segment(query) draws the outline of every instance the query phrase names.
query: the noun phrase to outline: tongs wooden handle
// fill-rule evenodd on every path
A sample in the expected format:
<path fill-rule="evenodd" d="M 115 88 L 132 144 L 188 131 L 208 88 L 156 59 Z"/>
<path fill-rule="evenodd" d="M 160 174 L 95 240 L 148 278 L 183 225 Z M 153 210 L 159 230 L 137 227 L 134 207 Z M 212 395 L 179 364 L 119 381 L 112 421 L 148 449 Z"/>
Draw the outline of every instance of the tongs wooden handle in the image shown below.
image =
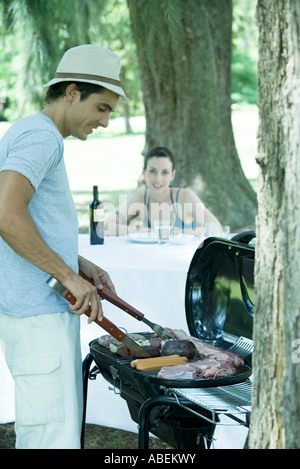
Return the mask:
<path fill-rule="evenodd" d="M 144 314 L 129 304 L 119 297 L 109 289 L 105 287 L 101 289 L 98 289 L 98 293 L 101 298 L 105 299 L 116 306 L 123 310 L 127 313 L 132 316 L 136 319 L 143 322 L 149 326 L 158 336 L 164 340 L 175 340 L 163 327 L 158 324 L 152 322 L 145 318 Z M 94 281 L 88 277 L 80 271 L 79 272 L 80 276 L 94 285 Z"/>
<path fill-rule="evenodd" d="M 140 357 L 149 358 L 150 356 L 148 352 L 146 351 L 126 334 L 122 331 L 114 324 L 110 320 L 103 316 L 100 322 L 97 318 L 92 322 L 94 322 L 101 327 L 116 339 L 133 352 L 136 356 Z M 48 285 L 52 288 L 67 300 L 70 304 L 74 305 L 76 301 L 75 297 L 57 280 L 53 277 L 49 277 L 47 281 Z M 91 308 L 89 307 L 85 314 L 89 317 L 91 313 Z"/>
<path fill-rule="evenodd" d="M 141 321 L 144 317 L 144 314 L 123 300 L 110 290 L 108 288 L 104 287 L 102 289 L 98 289 L 98 293 L 101 298 L 106 300 L 123 310 L 135 318 Z M 80 271 L 79 272 L 80 276 L 94 285 L 94 281 L 90 278 L 88 277 Z"/>
<path fill-rule="evenodd" d="M 101 327 L 107 331 L 111 335 L 119 341 L 121 342 L 124 338 L 126 334 L 122 331 L 114 324 L 108 319 L 104 316 L 103 316 L 101 321 L 100 322 L 97 318 L 92 322 L 94 322 Z M 70 304 L 74 305 L 76 301 L 76 298 L 68 291 L 66 291 L 62 296 L 67 300 L 68 300 Z M 85 314 L 90 318 L 91 308 L 89 307 Z"/>

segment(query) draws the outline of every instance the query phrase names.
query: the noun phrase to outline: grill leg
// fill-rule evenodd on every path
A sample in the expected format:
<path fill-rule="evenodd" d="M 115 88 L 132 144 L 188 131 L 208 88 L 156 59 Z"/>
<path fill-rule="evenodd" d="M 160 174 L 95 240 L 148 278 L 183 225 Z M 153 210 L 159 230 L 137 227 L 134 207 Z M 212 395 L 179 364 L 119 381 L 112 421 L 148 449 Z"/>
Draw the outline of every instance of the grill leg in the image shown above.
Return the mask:
<path fill-rule="evenodd" d="M 150 412 L 157 406 L 167 405 L 172 406 L 178 406 L 177 401 L 171 396 L 153 396 L 144 402 L 140 408 L 138 416 L 138 449 L 149 449 L 149 436 L 150 424 L 149 420 Z"/>
<path fill-rule="evenodd" d="M 82 420 L 81 439 L 81 449 L 84 449 L 85 427 L 86 414 L 87 400 L 87 394 L 88 384 L 89 372 L 91 364 L 94 358 L 92 354 L 88 353 L 82 364 L 83 382 L 83 416 Z"/>

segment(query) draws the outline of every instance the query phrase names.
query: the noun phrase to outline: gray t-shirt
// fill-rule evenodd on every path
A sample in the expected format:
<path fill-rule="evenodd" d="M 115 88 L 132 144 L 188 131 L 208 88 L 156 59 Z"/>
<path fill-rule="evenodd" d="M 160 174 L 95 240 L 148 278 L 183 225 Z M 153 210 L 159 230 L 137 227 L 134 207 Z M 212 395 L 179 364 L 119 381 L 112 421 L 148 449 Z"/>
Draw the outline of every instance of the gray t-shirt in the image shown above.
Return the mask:
<path fill-rule="evenodd" d="M 41 113 L 19 120 L 9 129 L 0 141 L 0 171 L 10 170 L 18 172 L 27 178 L 34 188 L 35 192 L 28 206 L 28 210 L 37 228 L 45 241 L 51 249 L 59 254 L 63 259 L 74 271 L 78 272 L 78 220 L 75 205 L 71 194 L 63 157 L 63 138 L 52 120 Z M 69 310 L 69 304 L 47 285 L 46 281 L 49 275 L 16 254 L 0 236 L 0 312 L 14 317 L 23 317 L 41 314 L 56 313 Z"/>

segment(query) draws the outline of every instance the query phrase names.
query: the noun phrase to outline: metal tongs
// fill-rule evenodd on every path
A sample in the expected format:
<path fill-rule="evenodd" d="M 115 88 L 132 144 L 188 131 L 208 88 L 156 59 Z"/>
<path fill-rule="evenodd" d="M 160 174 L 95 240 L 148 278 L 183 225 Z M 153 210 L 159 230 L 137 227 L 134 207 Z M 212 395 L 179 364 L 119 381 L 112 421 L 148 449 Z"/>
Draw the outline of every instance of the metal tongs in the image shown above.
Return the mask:
<path fill-rule="evenodd" d="M 127 313 L 132 316 L 136 319 L 143 322 L 149 326 L 161 339 L 166 340 L 174 340 L 174 336 L 173 338 L 168 332 L 168 331 L 158 324 L 152 322 L 146 318 L 145 318 L 144 314 L 123 300 L 115 294 L 110 290 L 106 288 L 98 289 L 98 293 L 101 298 L 105 299 L 116 306 L 123 310 Z M 86 280 L 93 284 L 94 284 L 93 280 L 85 275 L 79 270 L 79 275 Z"/>
<path fill-rule="evenodd" d="M 105 330 L 130 350 L 137 356 L 143 358 L 149 358 L 150 354 L 146 351 L 126 334 L 105 317 L 104 316 L 100 322 L 95 318 L 94 322 Z M 47 280 L 47 284 L 72 304 L 76 302 L 75 298 L 58 280 L 51 276 Z M 90 307 L 85 314 L 89 317 L 91 312 Z"/>

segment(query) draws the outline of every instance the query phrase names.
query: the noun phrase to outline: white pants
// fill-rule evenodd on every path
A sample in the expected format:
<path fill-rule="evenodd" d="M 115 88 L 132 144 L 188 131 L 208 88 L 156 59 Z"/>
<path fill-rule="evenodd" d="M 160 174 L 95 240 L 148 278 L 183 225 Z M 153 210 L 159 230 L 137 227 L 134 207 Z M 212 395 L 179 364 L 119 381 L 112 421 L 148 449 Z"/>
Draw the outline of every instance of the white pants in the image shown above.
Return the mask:
<path fill-rule="evenodd" d="M 82 367 L 80 337 L 80 317 L 72 313 L 66 312 L 62 313 L 33 316 L 25 318 L 16 319 L 0 313 L 0 342 L 3 346 L 6 361 L 15 382 L 15 413 L 16 449 L 79 449 L 82 419 L 83 398 L 82 393 Z"/>

